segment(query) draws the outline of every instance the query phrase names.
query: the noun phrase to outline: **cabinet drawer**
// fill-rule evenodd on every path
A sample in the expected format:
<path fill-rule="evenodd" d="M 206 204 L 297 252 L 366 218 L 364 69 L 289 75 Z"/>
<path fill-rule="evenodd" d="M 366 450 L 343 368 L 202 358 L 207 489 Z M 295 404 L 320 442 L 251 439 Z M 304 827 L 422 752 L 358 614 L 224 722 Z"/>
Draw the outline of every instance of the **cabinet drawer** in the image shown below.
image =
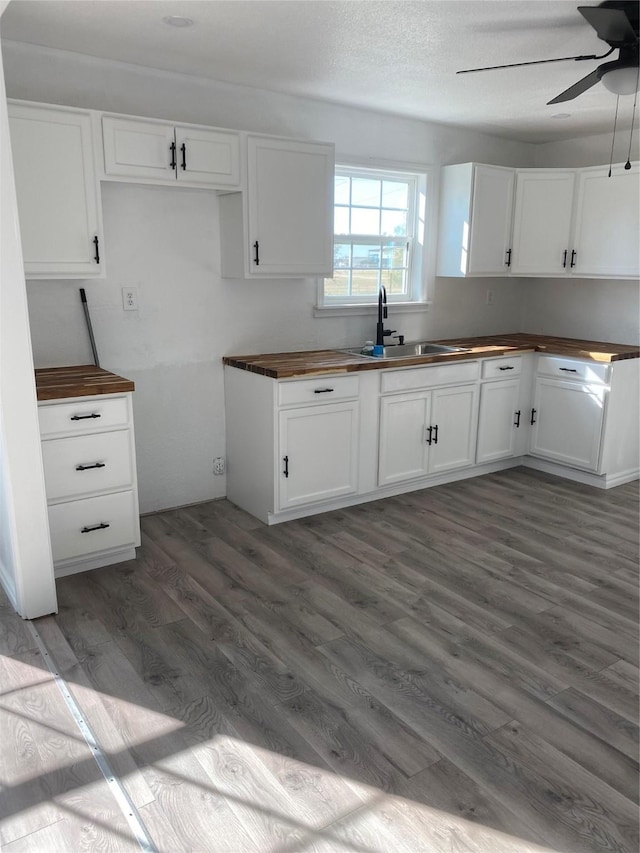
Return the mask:
<path fill-rule="evenodd" d="M 137 530 L 138 520 L 135 513 L 135 503 L 133 490 L 114 494 L 54 505 L 48 507 L 53 558 L 56 562 L 86 555 L 105 550 L 138 544 Z"/>
<path fill-rule="evenodd" d="M 280 406 L 300 404 L 326 403 L 338 400 L 357 398 L 359 390 L 359 378 L 355 376 L 329 376 L 321 378 L 287 382 L 281 382 L 278 387 L 278 402 Z"/>
<path fill-rule="evenodd" d="M 133 469 L 129 429 L 104 433 L 97 433 L 81 436 L 44 441 L 42 448 L 47 497 L 49 501 L 97 492 L 101 492 L 130 487 L 133 482 Z"/>
<path fill-rule="evenodd" d="M 63 403 L 39 405 L 39 420 L 41 436 L 89 432 L 93 432 L 107 428 L 118 426 L 127 426 L 129 419 L 129 409 L 127 397 L 107 398 L 96 396 L 89 400 L 67 401 Z"/>
<path fill-rule="evenodd" d="M 446 365 L 438 364 L 431 366 L 387 372 L 381 376 L 381 393 L 387 393 L 414 390 L 443 385 L 452 385 L 476 380 L 479 376 L 479 362 L 475 361 Z"/>
<path fill-rule="evenodd" d="M 522 360 L 519 356 L 514 358 L 508 358 L 490 359 L 482 362 L 482 379 L 488 379 L 497 378 L 506 379 L 520 375 L 522 366 Z"/>
<path fill-rule="evenodd" d="M 558 378 L 585 382 L 608 383 L 609 379 L 609 365 L 586 360 L 547 356 L 538 356 L 537 375 L 552 376 Z"/>

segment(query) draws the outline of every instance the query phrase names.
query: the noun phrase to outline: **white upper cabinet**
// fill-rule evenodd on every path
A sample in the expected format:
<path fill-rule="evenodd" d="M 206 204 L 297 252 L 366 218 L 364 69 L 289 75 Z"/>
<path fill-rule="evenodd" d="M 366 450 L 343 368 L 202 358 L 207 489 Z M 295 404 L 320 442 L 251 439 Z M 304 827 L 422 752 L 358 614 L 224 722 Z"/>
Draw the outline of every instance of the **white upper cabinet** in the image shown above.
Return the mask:
<path fill-rule="evenodd" d="M 552 169 L 548 170 L 534 169 L 517 171 L 514 217 L 511 272 L 516 275 L 556 276 L 563 275 L 571 268 L 571 247 L 570 243 L 575 177 L 575 170 Z"/>
<path fill-rule="evenodd" d="M 471 276 L 500 276 L 508 274 L 510 259 L 512 212 L 515 177 L 515 169 L 480 164 L 467 163 L 443 167 L 441 171 L 440 206 L 437 275 L 454 277 Z"/>
<path fill-rule="evenodd" d="M 578 275 L 622 278 L 627 277 L 637 278 L 640 274 L 640 167 L 636 162 L 629 171 L 619 164 L 613 166 L 611 177 L 608 177 L 609 167 L 599 167 L 580 170 L 578 177 L 575 223 L 575 233 L 573 243 L 573 274 Z"/>
<path fill-rule="evenodd" d="M 218 188 L 237 188 L 240 184 L 240 148 L 239 133 L 196 126 L 177 126 L 171 123 L 141 119 L 102 116 L 105 175 L 154 182 L 173 182 Z"/>
<path fill-rule="evenodd" d="M 25 272 L 26 278 L 91 278 L 102 274 L 102 242 L 99 188 L 94 167 L 91 117 L 89 112 L 65 108 L 10 102 L 8 106 L 12 150 Z"/>
<path fill-rule="evenodd" d="M 284 277 L 331 276 L 333 272 L 333 214 L 334 146 L 329 144 L 293 141 L 259 136 L 249 136 L 247 140 L 247 189 L 243 199 L 239 194 L 221 195 L 222 277 Z"/>

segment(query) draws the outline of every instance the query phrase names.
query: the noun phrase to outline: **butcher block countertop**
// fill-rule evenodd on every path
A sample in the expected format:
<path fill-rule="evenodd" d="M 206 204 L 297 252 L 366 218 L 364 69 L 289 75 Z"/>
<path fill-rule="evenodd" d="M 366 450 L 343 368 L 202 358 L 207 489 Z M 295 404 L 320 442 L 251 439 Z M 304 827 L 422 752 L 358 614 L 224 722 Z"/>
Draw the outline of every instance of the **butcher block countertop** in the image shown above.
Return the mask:
<path fill-rule="evenodd" d="M 37 400 L 41 401 L 134 391 L 134 382 L 101 368 L 91 365 L 35 369 Z"/>
<path fill-rule="evenodd" d="M 376 359 L 365 356 L 353 355 L 337 350 L 324 350 L 253 355 L 227 356 L 223 358 L 224 364 L 277 379 L 332 373 L 345 373 L 364 370 L 393 368 L 467 360 L 479 357 L 498 356 L 521 352 L 543 352 L 548 354 L 591 359 L 595 361 L 607 363 L 623 359 L 640 357 L 639 346 L 519 333 L 514 334 L 441 340 L 432 342 L 468 348 L 463 352 L 459 352 L 409 357 Z"/>

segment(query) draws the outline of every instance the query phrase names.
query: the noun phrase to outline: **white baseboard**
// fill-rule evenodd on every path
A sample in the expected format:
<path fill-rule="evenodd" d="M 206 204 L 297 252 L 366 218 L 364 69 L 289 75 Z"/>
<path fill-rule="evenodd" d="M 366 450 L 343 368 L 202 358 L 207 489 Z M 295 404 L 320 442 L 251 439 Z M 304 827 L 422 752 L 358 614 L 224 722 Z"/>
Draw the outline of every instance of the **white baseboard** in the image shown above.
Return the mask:
<path fill-rule="evenodd" d="M 522 457 L 521 465 L 560 477 L 602 489 L 609 489 L 638 479 L 640 475 L 640 469 L 630 470 L 613 475 L 600 475 L 593 472 L 584 471 L 530 456 Z"/>
<path fill-rule="evenodd" d="M 68 561 L 58 564 L 54 564 L 54 573 L 56 579 L 73 574 L 95 569 L 134 559 L 136 555 L 134 546 L 128 548 L 115 550 L 110 552 L 88 560 L 84 558 L 74 561 Z"/>

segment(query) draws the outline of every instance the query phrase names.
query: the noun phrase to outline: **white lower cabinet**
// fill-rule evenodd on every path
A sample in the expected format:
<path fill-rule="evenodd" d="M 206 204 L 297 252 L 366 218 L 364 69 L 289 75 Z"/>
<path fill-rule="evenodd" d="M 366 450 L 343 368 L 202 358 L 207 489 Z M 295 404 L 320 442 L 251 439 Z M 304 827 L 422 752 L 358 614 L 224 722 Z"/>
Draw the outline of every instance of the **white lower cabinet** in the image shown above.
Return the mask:
<path fill-rule="evenodd" d="M 523 413 L 518 407 L 520 381 L 516 379 L 483 383 L 480 392 L 480 401 L 476 460 L 478 464 L 514 457 L 515 451 L 517 430 L 522 428 Z"/>
<path fill-rule="evenodd" d="M 281 467 L 279 482 L 279 509 L 284 509 L 355 493 L 358 487 L 358 400 L 344 403 L 310 406 L 279 411 L 279 456 Z"/>
<path fill-rule="evenodd" d="M 140 544 L 138 503 L 131 393 L 40 402 L 39 416 L 52 548 L 56 577 L 130 559 L 135 556 L 135 547 Z"/>

